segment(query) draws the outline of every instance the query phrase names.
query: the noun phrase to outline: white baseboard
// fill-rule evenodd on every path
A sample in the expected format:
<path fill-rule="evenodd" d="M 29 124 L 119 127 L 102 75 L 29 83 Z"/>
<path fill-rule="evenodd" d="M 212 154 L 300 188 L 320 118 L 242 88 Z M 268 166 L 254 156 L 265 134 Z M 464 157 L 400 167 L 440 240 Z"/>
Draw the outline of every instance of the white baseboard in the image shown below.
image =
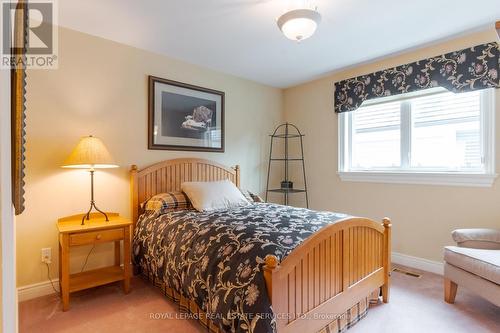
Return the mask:
<path fill-rule="evenodd" d="M 417 257 L 407 255 L 395 252 L 392 252 L 391 259 L 393 263 L 402 265 L 426 271 L 441 275 L 443 275 L 444 266 L 443 263 Z M 53 294 L 54 290 L 51 285 L 50 281 L 46 281 L 24 286 L 17 288 L 19 302 L 20 302 L 47 295 Z M 53 279 L 52 281 L 55 288 L 59 291 L 59 284 L 58 279 Z"/>
<path fill-rule="evenodd" d="M 430 272 L 441 275 L 443 275 L 444 269 L 444 264 L 441 262 L 434 261 L 422 258 L 407 255 L 395 252 L 392 252 L 391 259 L 393 263 L 402 265 Z"/>
<path fill-rule="evenodd" d="M 20 302 L 47 295 L 53 294 L 54 290 L 49 280 L 42 282 L 24 286 L 17 288 L 18 297 L 18 301 Z M 55 288 L 59 291 L 59 283 L 58 279 L 53 279 L 52 281 Z"/>

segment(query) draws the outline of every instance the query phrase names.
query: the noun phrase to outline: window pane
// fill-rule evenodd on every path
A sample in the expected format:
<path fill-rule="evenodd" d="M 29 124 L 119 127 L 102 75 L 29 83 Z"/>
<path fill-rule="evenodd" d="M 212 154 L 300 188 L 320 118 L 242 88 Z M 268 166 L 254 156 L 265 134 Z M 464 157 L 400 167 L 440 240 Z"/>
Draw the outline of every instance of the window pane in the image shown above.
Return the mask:
<path fill-rule="evenodd" d="M 411 166 L 415 168 L 451 170 L 476 170 L 481 169 L 480 121 L 480 92 L 461 93 L 457 94 L 448 92 L 412 99 L 412 141 Z"/>
<path fill-rule="evenodd" d="M 362 107 L 352 113 L 352 151 L 351 168 L 356 169 L 395 168 L 400 166 L 400 102 L 391 102 L 372 106 Z"/>

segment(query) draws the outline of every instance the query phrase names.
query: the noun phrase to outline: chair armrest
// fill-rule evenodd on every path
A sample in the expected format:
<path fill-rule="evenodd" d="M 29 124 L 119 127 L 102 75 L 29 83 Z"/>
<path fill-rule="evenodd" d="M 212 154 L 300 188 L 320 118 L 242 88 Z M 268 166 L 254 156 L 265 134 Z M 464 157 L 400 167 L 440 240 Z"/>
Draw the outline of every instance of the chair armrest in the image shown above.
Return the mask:
<path fill-rule="evenodd" d="M 457 229 L 452 232 L 453 239 L 459 247 L 475 248 L 480 249 L 500 249 L 500 230 L 496 229 Z"/>

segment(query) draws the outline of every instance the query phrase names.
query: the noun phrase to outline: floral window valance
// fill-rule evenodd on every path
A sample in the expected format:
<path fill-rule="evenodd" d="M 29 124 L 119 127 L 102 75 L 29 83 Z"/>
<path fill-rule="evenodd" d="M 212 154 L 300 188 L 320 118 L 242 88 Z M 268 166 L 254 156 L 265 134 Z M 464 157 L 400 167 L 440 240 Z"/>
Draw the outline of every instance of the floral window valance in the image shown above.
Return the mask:
<path fill-rule="evenodd" d="M 500 88 L 500 49 L 498 43 L 492 42 L 430 58 L 412 63 L 345 80 L 335 83 L 335 112 L 340 113 L 356 110 L 366 100 L 411 92 L 436 87 L 442 87 L 457 93 L 488 88 Z"/>

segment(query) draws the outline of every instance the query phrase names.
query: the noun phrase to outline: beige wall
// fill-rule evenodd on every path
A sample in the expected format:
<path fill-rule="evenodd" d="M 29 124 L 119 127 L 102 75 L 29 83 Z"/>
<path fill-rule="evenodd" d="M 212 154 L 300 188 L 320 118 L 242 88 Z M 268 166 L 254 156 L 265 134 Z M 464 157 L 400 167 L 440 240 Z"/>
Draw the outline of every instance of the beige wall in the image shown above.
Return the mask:
<path fill-rule="evenodd" d="M 379 219 L 385 216 L 392 218 L 394 231 L 393 236 L 393 251 L 413 256 L 439 261 L 442 257 L 442 246 L 452 243 L 450 233 L 454 228 L 465 227 L 500 227 L 500 183 L 498 179 L 492 188 L 483 188 L 413 185 L 342 182 L 337 175 L 338 165 L 338 133 L 337 116 L 334 112 L 333 103 L 333 86 L 336 81 L 437 55 L 486 42 L 498 40 L 494 29 L 448 42 L 337 73 L 324 78 L 285 90 L 284 95 L 285 119 L 295 124 L 305 133 L 305 149 L 308 183 L 312 208 L 337 211 Z M 500 90 L 496 90 L 496 113 L 500 115 Z M 500 145 L 497 140 L 497 172 L 500 172 Z M 500 130 L 500 117 L 497 115 L 496 128 Z"/>
<path fill-rule="evenodd" d="M 166 159 L 190 156 L 209 158 L 228 165 L 241 164 L 242 186 L 257 191 L 262 191 L 265 186 L 266 162 L 269 144 L 268 134 L 282 119 L 282 90 L 276 89 L 103 39 L 65 29 L 59 29 L 59 70 L 32 70 L 28 72 L 27 129 L 26 211 L 17 220 L 18 256 L 18 287 L 47 280 L 46 267 L 40 263 L 41 247 L 52 247 L 53 258 L 57 257 L 57 231 L 55 224 L 58 217 L 84 212 L 89 204 L 89 174 L 81 170 L 64 170 L 59 167 L 81 136 L 92 134 L 102 139 L 121 167 L 117 170 L 96 172 L 96 200 L 99 208 L 129 216 L 128 166 L 135 163 L 142 167 Z M 226 153 L 193 153 L 147 150 L 147 74 L 224 91 L 226 95 Z M 111 262 L 110 247 L 103 246 L 96 249 L 89 261 L 88 268 Z M 75 251 L 72 270 L 79 271 L 89 247 Z M 51 277 L 57 277 L 57 258 L 54 258 L 51 267 Z"/>

